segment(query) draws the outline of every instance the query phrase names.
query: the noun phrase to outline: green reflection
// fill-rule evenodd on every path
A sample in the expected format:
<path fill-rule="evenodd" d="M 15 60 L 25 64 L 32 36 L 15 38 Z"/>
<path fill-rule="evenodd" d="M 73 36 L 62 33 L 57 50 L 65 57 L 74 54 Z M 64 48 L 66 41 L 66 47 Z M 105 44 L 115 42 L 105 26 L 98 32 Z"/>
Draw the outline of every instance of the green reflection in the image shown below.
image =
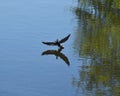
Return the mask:
<path fill-rule="evenodd" d="M 82 90 L 83 93 L 88 95 L 89 93 L 93 96 L 120 96 L 120 0 L 78 0 L 78 4 L 77 8 L 74 9 L 78 22 L 77 21 L 78 26 L 75 35 L 76 36 L 74 44 L 77 51 L 75 51 L 79 54 L 80 58 L 83 58 L 83 65 L 79 70 L 79 77 L 74 77 L 73 80 L 73 85 L 78 89 Z"/>

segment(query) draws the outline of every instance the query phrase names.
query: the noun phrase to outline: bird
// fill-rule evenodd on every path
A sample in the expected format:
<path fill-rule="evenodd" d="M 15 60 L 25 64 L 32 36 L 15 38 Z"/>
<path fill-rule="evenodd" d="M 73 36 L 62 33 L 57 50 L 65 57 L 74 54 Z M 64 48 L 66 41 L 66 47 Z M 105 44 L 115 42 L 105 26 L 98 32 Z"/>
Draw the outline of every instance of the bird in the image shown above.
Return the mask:
<path fill-rule="evenodd" d="M 52 42 L 41 42 L 44 44 L 54 46 L 58 46 L 58 47 L 63 49 L 64 47 L 60 44 L 66 42 L 69 38 L 71 34 L 70 34 L 68 35 L 62 39 L 60 40 L 57 39 L 56 41 Z"/>
<path fill-rule="evenodd" d="M 62 52 L 61 54 L 62 48 L 57 49 L 59 50 L 47 50 L 41 53 L 43 54 L 40 55 L 55 55 L 57 60 L 58 58 L 59 56 L 69 67 L 70 63 L 67 57 L 68 56 L 65 56 Z"/>

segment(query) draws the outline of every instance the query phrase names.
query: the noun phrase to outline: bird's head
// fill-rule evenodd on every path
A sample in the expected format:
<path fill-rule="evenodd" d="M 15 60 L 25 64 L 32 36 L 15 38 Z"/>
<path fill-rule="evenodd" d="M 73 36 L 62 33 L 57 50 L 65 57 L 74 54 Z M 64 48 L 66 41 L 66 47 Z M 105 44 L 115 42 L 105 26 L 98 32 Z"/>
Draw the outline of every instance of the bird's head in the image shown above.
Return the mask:
<path fill-rule="evenodd" d="M 58 38 L 55 42 L 58 43 L 59 42 Z"/>

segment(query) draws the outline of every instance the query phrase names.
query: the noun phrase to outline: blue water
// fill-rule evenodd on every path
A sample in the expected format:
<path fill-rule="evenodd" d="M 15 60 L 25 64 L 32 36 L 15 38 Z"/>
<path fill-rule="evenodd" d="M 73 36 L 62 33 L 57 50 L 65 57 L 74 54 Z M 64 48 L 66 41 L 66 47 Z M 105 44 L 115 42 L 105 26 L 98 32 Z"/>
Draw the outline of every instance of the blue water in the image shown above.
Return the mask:
<path fill-rule="evenodd" d="M 71 11 L 71 7 L 74 5 L 72 0 L 71 1 L 67 0 L 57 0 L 59 1 L 53 0 L 49 1 L 49 0 L 5 0 L 0 2 L 0 57 L 0 96 L 74 96 L 75 94 L 75 90 L 72 85 L 72 79 L 73 75 L 75 75 L 77 71 L 77 67 L 80 63 L 81 62 L 77 61 L 77 57 L 74 52 L 73 44 L 74 36 L 73 32 L 74 28 L 74 24 L 73 16 Z M 64 44 L 65 49 L 61 51 L 68 57 L 68 58 L 70 62 L 70 66 L 67 66 L 63 60 L 59 58 L 57 60 L 55 56 L 41 56 L 41 53 L 46 50 L 57 50 L 57 47 L 53 47 L 47 46 L 41 43 L 43 41 L 53 41 L 57 39 L 58 38 L 62 38 L 68 34 L 72 34 L 69 40 Z"/>

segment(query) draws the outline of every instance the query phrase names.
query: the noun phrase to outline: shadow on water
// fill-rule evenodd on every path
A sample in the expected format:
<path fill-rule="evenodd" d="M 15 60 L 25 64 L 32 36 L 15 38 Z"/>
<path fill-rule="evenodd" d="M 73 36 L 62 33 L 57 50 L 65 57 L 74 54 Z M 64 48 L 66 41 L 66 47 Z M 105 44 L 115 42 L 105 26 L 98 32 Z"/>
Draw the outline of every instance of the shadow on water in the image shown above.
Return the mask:
<path fill-rule="evenodd" d="M 75 9 L 74 7 L 74 12 L 77 18 L 77 29 L 75 33 L 75 41 L 74 43 L 75 49 L 80 58 L 81 61 L 83 62 L 78 71 L 78 78 L 77 76 L 73 76 L 72 83 L 73 85 L 76 89 L 76 94 L 79 95 L 81 91 L 82 95 L 83 94 L 82 96 L 120 96 L 120 1 L 118 0 L 78 0 L 78 5 Z"/>
<path fill-rule="evenodd" d="M 43 54 L 40 55 L 55 55 L 57 60 L 58 58 L 59 56 L 69 67 L 70 63 L 67 57 L 68 56 L 66 56 L 62 53 L 60 52 L 64 49 L 62 48 L 58 48 L 58 50 L 47 50 L 41 53 Z"/>

